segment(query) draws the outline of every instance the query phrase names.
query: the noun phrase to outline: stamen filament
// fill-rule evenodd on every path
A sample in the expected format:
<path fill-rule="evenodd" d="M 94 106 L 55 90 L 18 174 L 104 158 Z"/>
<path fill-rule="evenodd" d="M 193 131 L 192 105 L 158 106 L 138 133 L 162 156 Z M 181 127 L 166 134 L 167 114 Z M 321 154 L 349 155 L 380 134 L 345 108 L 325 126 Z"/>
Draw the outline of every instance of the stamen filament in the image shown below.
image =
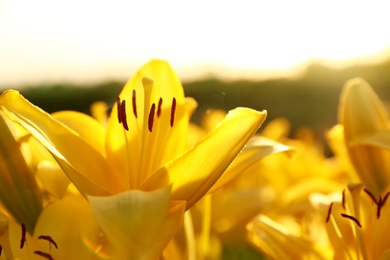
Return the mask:
<path fill-rule="evenodd" d="M 121 115 L 122 117 L 121 110 L 121 103 L 120 98 L 118 95 L 116 99 L 117 109 L 118 121 L 120 125 L 122 123 L 122 119 Z"/>
<path fill-rule="evenodd" d="M 345 193 L 345 188 L 342 193 L 342 206 L 345 211 L 346 208 Z"/>

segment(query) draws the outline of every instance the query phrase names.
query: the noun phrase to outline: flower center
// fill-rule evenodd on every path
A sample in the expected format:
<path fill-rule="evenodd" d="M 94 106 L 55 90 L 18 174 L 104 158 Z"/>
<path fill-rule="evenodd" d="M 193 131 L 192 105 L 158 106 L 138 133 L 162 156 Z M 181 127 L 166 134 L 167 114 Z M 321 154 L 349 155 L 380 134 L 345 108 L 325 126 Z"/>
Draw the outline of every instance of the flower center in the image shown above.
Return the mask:
<path fill-rule="evenodd" d="M 155 119 L 161 118 L 163 101 L 162 97 L 160 97 L 156 108 L 156 103 L 152 103 L 149 110 L 148 119 L 148 128 L 149 132 L 152 132 Z M 129 131 L 129 126 L 127 121 L 126 104 L 126 99 L 123 100 L 118 96 L 116 100 L 117 109 L 118 121 L 123 127 L 127 131 Z M 170 112 L 170 119 L 169 121 L 170 127 L 173 127 L 175 122 L 176 106 L 177 105 L 175 96 L 172 100 Z M 132 108 L 135 118 L 138 118 L 137 106 L 136 97 L 136 90 L 132 90 Z"/>

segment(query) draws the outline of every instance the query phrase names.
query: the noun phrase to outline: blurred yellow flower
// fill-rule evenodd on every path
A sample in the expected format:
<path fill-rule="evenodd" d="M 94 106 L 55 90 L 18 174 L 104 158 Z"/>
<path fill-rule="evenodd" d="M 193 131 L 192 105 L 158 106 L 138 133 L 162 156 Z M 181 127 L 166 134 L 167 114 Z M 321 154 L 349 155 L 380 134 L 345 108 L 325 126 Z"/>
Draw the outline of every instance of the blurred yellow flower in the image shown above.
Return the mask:
<path fill-rule="evenodd" d="M 367 82 L 360 78 L 356 78 L 347 82 L 344 87 L 340 100 L 339 111 L 339 121 L 343 128 L 343 133 L 347 152 L 354 169 L 365 186 L 377 196 L 390 189 L 390 123 L 386 109 L 378 97 Z"/>
<path fill-rule="evenodd" d="M 144 66 L 126 85 L 120 94 L 108 120 L 106 129 L 100 122 L 84 114 L 68 111 L 56 113 L 51 116 L 25 100 L 17 91 L 8 90 L 0 97 L 0 107 L 8 116 L 22 125 L 51 152 L 68 177 L 88 200 L 99 224 L 109 241 L 101 251 L 117 258 L 124 257 L 152 259 L 158 257 L 167 243 L 180 226 L 185 209 L 189 208 L 211 188 L 263 122 L 267 113 L 244 108 L 233 109 L 221 123 L 202 140 L 186 151 L 187 145 L 189 118 L 195 102 L 185 98 L 179 79 L 167 63 L 159 60 L 153 60 Z"/>

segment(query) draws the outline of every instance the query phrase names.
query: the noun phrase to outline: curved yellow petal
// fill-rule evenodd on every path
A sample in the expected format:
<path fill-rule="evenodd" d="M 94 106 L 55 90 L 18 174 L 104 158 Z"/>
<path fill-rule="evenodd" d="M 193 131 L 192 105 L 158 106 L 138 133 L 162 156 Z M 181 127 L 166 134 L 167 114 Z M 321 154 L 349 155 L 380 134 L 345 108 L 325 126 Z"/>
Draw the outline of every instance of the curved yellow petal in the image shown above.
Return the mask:
<path fill-rule="evenodd" d="M 33 170 L 28 164 L 27 159 L 21 148 L 22 144 L 16 140 L 12 130 L 13 124 L 5 115 L 0 109 L 0 129 L 1 133 L 0 138 L 0 203 L 4 205 L 17 221 L 25 224 L 31 233 L 42 209 L 41 195 L 38 189 Z"/>
<path fill-rule="evenodd" d="M 46 160 L 38 164 L 36 176 L 46 191 L 47 191 L 57 199 L 61 199 L 65 193 L 70 181 L 63 171 L 58 165 Z"/>
<path fill-rule="evenodd" d="M 285 152 L 293 152 L 294 148 L 282 144 L 267 138 L 259 136 L 253 136 L 249 141 L 242 151 L 233 162 L 221 177 L 210 190 L 209 193 L 213 192 L 227 184 L 252 165 L 257 162 L 262 158 L 268 155 L 276 153 Z"/>
<path fill-rule="evenodd" d="M 92 259 L 96 254 L 95 252 L 98 246 L 100 233 L 100 229 L 94 217 L 88 204 L 84 198 L 80 196 L 65 197 L 62 201 L 57 201 L 45 208 L 40 217 L 33 235 L 39 242 L 42 248 L 45 248 L 45 252 L 50 254 L 53 259 Z M 50 241 L 51 238 L 54 242 Z"/>
<path fill-rule="evenodd" d="M 156 172 L 141 185 L 140 189 L 145 190 L 152 190 L 172 184 L 172 199 L 177 200 L 187 200 L 187 210 L 206 193 L 220 177 L 233 160 L 264 121 L 266 117 L 266 111 L 260 112 L 246 108 L 238 108 L 229 112 L 226 118 L 211 132 L 191 149 Z"/>
<path fill-rule="evenodd" d="M 340 99 L 339 117 L 340 121 L 344 127 L 345 136 L 347 141 L 350 141 L 357 138 L 366 136 L 389 127 L 388 115 L 385 107 L 371 87 L 367 82 L 360 78 L 356 78 L 348 81 L 345 85 L 342 93 Z"/>
<path fill-rule="evenodd" d="M 346 144 L 350 158 L 358 174 L 365 186 L 375 194 L 378 195 L 387 190 L 390 185 L 390 178 L 388 173 L 390 172 L 390 151 L 386 149 L 381 148 L 364 144 L 356 145 L 361 141 L 384 132 L 388 132 L 390 128 L 388 115 L 386 110 L 379 98 L 367 82 L 362 79 L 358 78 L 348 81 L 345 85 L 340 100 L 340 108 L 339 113 L 340 121 L 344 128 L 344 135 Z M 386 141 L 383 137 L 389 138 L 383 134 L 379 140 L 379 136 L 369 141 Z"/>
<path fill-rule="evenodd" d="M 75 132 L 65 125 L 56 120 L 50 115 L 39 108 L 33 105 L 16 91 L 12 90 L 8 90 L 1 95 L 0 100 L 0 107 L 6 110 L 10 116 L 23 126 L 52 153 L 61 167 L 68 176 L 82 192 L 93 195 L 110 194 L 123 190 L 122 185 L 115 175 L 107 174 L 113 172 L 102 155 L 85 141 Z"/>
<path fill-rule="evenodd" d="M 147 192 L 136 190 L 129 191 L 108 197 L 88 197 L 91 206 L 95 216 L 105 234 L 116 251 L 114 255 L 115 259 L 158 259 L 166 245 L 181 226 L 185 207 L 185 202 L 170 202 L 170 188 L 168 187 L 163 189 Z"/>
<path fill-rule="evenodd" d="M 316 250 L 313 244 L 308 240 L 293 234 L 288 228 L 283 226 L 264 215 L 260 215 L 247 225 L 249 238 L 251 242 L 268 255 L 275 259 L 327 259 L 327 257 L 323 255 L 323 256 Z"/>
<path fill-rule="evenodd" d="M 77 133 L 79 137 L 85 141 L 97 151 L 105 157 L 105 145 L 106 129 L 98 121 L 91 117 L 85 114 L 75 111 L 60 111 L 52 114 L 53 118 L 54 118 L 67 126 Z"/>

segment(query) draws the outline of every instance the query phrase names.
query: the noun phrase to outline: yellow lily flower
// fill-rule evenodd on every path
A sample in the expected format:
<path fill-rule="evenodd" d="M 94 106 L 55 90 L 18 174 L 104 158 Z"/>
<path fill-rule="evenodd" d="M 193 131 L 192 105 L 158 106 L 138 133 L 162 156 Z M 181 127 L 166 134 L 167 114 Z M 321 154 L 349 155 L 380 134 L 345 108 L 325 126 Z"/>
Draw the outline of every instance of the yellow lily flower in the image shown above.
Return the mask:
<path fill-rule="evenodd" d="M 33 234 L 28 233 L 24 224 L 18 224 L 11 219 L 4 215 L 0 214 L 0 259 L 61 259 L 65 260 L 70 259 L 108 259 L 99 251 L 102 244 L 100 230 L 99 226 L 96 221 L 88 204 L 83 197 L 73 195 L 71 196 L 66 196 L 63 200 L 57 201 L 45 207 L 40 215 Z M 75 213 L 83 216 L 75 219 Z"/>
<path fill-rule="evenodd" d="M 330 196 L 343 188 L 345 182 L 349 180 L 342 168 L 334 158 L 326 158 L 322 153 L 322 149 L 316 145 L 309 131 L 305 130 L 298 135 L 300 139 L 285 140 L 284 143 L 294 147 L 296 152 L 291 159 L 282 154 L 276 154 L 265 158 L 259 162 L 257 171 L 261 172 L 257 181 L 259 186 L 268 187 L 269 192 L 268 199 L 272 201 L 263 207 L 260 214 L 247 225 L 249 240 L 263 253 L 273 259 L 330 259 L 331 255 L 329 251 L 330 243 L 328 239 L 324 221 L 322 216 L 312 204 L 314 194 L 319 193 L 323 196 Z"/>
<path fill-rule="evenodd" d="M 318 201 L 318 206 L 326 223 L 326 228 L 333 251 L 333 259 L 388 259 L 390 250 L 390 243 L 386 238 L 388 235 L 388 229 L 390 226 L 390 208 L 387 203 L 390 191 L 377 197 L 361 183 L 350 183 L 347 187 L 340 195 L 341 199 L 330 203 Z"/>
<path fill-rule="evenodd" d="M 264 121 L 266 113 L 243 108 L 232 110 L 220 124 L 201 141 L 185 152 L 190 112 L 193 105 L 186 102 L 179 79 L 168 64 L 164 61 L 154 60 L 144 66 L 126 85 L 120 94 L 109 118 L 106 129 L 97 121 L 91 117 L 77 112 L 60 112 L 51 116 L 27 101 L 18 92 L 11 90 L 7 91 L 0 97 L 0 107 L 8 115 L 23 126 L 50 151 L 69 178 L 88 199 L 94 213 L 102 229 L 111 242 L 104 250 L 110 251 L 113 247 L 115 257 L 132 256 L 139 258 L 156 257 L 179 227 L 184 210 L 189 208 L 211 188 L 250 138 Z M 140 232 L 148 231 L 135 249 L 124 245 L 137 244 Z M 150 247 L 150 237 L 159 242 Z M 151 229 L 138 229 L 150 225 Z M 155 219 L 155 225 L 150 224 Z"/>
<path fill-rule="evenodd" d="M 390 188 L 390 124 L 387 112 L 383 104 L 367 82 L 359 78 L 350 80 L 346 83 L 340 99 L 339 120 L 343 128 L 345 142 L 349 157 L 355 170 L 366 187 L 376 195 L 381 194 Z"/>

